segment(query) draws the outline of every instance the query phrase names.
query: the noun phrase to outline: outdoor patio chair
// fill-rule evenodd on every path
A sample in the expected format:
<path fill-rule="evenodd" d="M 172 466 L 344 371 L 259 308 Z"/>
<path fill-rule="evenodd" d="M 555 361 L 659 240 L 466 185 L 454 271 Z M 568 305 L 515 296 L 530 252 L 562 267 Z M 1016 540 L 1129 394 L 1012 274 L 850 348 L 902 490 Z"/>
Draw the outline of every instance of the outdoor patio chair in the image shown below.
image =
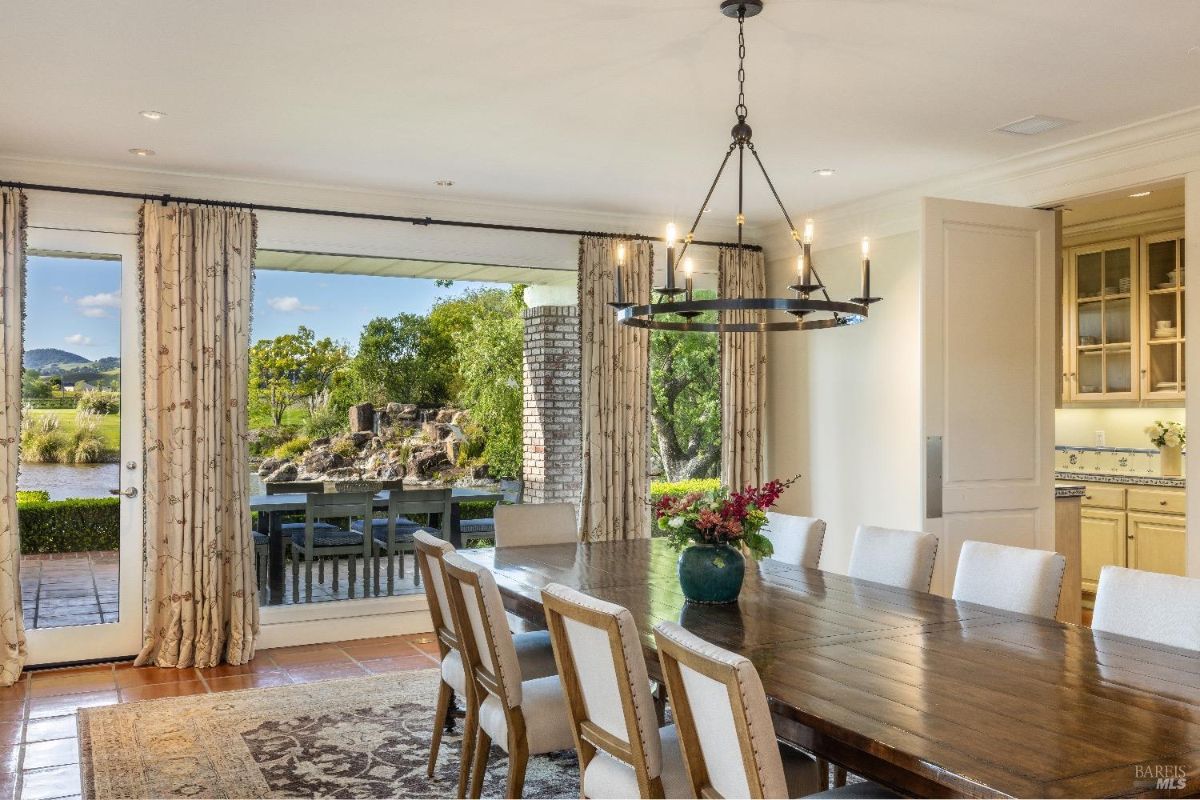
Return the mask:
<path fill-rule="evenodd" d="M 371 528 L 372 532 L 371 540 L 374 592 L 379 595 L 380 556 L 387 555 L 387 581 L 388 595 L 393 594 L 395 586 L 395 557 L 399 556 L 399 576 L 402 581 L 405 576 L 405 553 L 415 553 L 414 534 L 419 530 L 442 539 L 448 539 L 451 509 L 451 489 L 431 489 L 403 490 L 391 489 L 389 493 L 386 516 L 372 518 Z M 428 522 L 423 525 L 412 520 L 409 515 L 427 515 Z M 420 586 L 421 572 L 414 567 L 414 585 Z M 361 532 L 364 528 L 363 522 L 354 522 L 353 530 Z"/>
<path fill-rule="evenodd" d="M 460 520 L 459 528 L 464 545 L 471 541 L 486 540 L 495 541 L 495 520 L 493 516 L 482 518 Z M 513 481 L 501 481 L 501 488 L 505 496 L 503 502 L 510 504 L 519 504 L 523 502 L 524 480 L 515 480 Z"/>
<path fill-rule="evenodd" d="M 257 586 L 260 593 L 265 589 L 268 576 L 269 544 L 269 537 L 265 534 L 252 530 L 252 535 L 254 544 L 256 577 Z"/>
<path fill-rule="evenodd" d="M 323 494 L 325 489 L 325 482 L 317 481 L 293 481 L 289 482 L 274 482 L 265 484 L 266 494 L 270 496 L 282 494 Z M 280 526 L 286 536 L 290 536 L 297 531 L 304 531 L 305 521 L 284 522 Z M 321 522 L 317 527 L 329 530 L 337 529 L 335 525 Z M 300 517 L 299 513 L 286 515 Z"/>
<path fill-rule="evenodd" d="M 292 566 L 293 588 L 293 602 L 299 602 L 299 569 L 301 561 L 305 564 L 306 602 L 312 602 L 313 558 L 332 558 L 332 586 L 335 593 L 338 589 L 338 563 L 341 556 L 346 556 L 348 563 L 348 596 L 355 597 L 356 559 L 359 555 L 363 558 L 364 596 L 369 593 L 367 576 L 369 571 L 370 545 L 361 532 L 352 529 L 354 520 L 372 519 L 374 493 L 356 493 L 308 494 L 307 499 L 304 530 L 293 533 L 288 543 Z M 330 530 L 318 527 L 317 523 L 326 520 L 345 520 L 349 523 L 344 528 L 336 525 Z"/>

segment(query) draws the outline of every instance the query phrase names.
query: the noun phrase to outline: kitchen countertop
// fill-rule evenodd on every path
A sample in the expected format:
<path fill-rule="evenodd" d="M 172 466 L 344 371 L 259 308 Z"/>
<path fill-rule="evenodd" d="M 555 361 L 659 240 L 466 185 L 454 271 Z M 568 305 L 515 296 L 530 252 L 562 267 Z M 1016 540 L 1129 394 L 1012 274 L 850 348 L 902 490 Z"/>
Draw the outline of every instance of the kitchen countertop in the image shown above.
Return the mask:
<path fill-rule="evenodd" d="M 1056 499 L 1080 497 L 1084 496 L 1087 488 L 1081 483 L 1056 483 L 1055 488 L 1055 495 Z"/>
<path fill-rule="evenodd" d="M 1144 475 L 1117 473 L 1091 473 L 1058 471 L 1054 474 L 1057 482 L 1075 482 L 1098 483 L 1185 489 L 1186 485 L 1184 477 L 1166 477 L 1158 475 Z"/>

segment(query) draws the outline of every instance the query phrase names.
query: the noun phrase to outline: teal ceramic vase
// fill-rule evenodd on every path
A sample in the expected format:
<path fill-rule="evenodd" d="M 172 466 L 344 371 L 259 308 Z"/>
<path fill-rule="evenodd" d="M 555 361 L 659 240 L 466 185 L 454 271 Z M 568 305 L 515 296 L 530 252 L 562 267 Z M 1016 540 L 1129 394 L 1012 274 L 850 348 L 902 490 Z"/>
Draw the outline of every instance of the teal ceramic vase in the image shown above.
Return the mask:
<path fill-rule="evenodd" d="M 744 556 L 737 549 L 725 544 L 691 544 L 680 553 L 677 566 L 680 585 L 684 596 L 691 602 L 719 604 L 736 602 L 742 586 L 745 572 Z"/>

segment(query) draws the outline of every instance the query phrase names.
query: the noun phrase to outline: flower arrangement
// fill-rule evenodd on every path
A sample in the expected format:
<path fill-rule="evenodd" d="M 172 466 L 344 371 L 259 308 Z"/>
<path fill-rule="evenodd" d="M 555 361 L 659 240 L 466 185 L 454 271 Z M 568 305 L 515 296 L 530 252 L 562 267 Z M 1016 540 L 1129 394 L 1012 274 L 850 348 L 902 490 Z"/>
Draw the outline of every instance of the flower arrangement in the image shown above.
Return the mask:
<path fill-rule="evenodd" d="M 1183 424 L 1176 422 L 1165 422 L 1157 421 L 1152 425 L 1147 427 L 1145 431 L 1150 437 L 1151 443 L 1158 447 L 1182 448 L 1186 441 L 1186 432 Z"/>
<path fill-rule="evenodd" d="M 657 527 L 662 530 L 673 547 L 680 551 L 691 543 L 736 545 L 742 544 L 753 558 L 760 560 L 773 554 L 772 542 L 760 532 L 767 520 L 765 511 L 775 505 L 782 492 L 798 478 L 785 481 L 773 480 L 759 487 L 748 486 L 743 490 L 734 492 L 725 487 L 703 492 L 693 492 L 680 496 L 663 496 L 654 506 Z"/>

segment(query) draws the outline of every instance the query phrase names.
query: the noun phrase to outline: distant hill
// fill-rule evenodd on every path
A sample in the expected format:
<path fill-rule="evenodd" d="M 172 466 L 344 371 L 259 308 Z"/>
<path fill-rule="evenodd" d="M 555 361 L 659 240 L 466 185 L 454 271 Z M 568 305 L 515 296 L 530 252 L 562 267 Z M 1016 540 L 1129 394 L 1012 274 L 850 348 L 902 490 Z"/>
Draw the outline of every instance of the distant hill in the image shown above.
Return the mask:
<path fill-rule="evenodd" d="M 27 351 L 24 355 L 24 368 L 42 370 L 45 366 L 60 365 L 66 366 L 73 365 L 91 364 L 91 360 L 77 354 L 54 348 L 40 348 Z"/>

